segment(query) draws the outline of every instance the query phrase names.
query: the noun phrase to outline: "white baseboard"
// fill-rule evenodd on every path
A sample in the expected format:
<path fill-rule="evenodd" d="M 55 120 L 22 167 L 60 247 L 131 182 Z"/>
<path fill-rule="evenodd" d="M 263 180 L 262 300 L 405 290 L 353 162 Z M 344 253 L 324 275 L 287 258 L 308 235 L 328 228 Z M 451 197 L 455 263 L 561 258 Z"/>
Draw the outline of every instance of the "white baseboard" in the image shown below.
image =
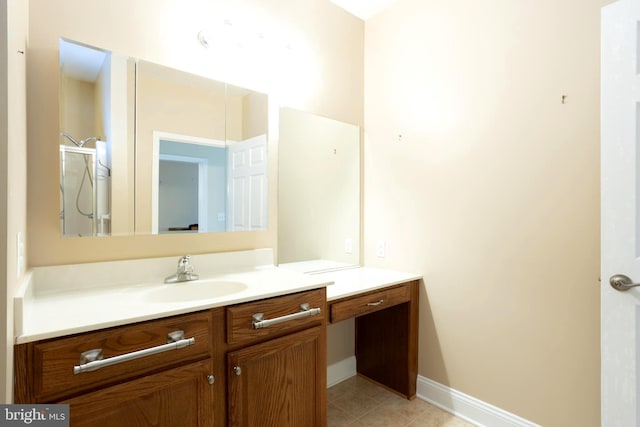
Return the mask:
<path fill-rule="evenodd" d="M 497 427 L 541 427 L 534 423 L 470 396 L 422 376 L 418 376 L 417 389 L 417 397 L 427 401 L 456 416 L 478 426 Z"/>
<path fill-rule="evenodd" d="M 339 383 L 357 374 L 356 367 L 356 359 L 354 355 L 348 358 L 332 364 L 327 367 L 327 387 L 330 387 Z"/>

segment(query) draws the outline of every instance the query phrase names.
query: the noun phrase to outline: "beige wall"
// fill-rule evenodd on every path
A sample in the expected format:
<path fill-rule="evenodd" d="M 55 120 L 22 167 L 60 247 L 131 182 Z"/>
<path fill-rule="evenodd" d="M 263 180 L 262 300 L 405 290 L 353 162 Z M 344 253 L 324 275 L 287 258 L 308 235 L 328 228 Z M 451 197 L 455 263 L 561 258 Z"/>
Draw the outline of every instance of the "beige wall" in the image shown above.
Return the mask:
<path fill-rule="evenodd" d="M 419 373 L 544 426 L 599 426 L 599 72 L 600 8 L 607 0 L 476 1 L 472 0 L 399 0 L 392 8 L 366 23 L 365 102 L 365 262 L 371 266 L 388 267 L 424 273 L 424 288 L 421 292 Z M 381 260 L 374 255 L 378 239 L 387 240 L 387 257 Z"/>
<path fill-rule="evenodd" d="M 261 135 L 267 135 L 269 131 L 268 119 L 269 115 L 269 97 L 263 93 L 257 92 L 231 86 L 227 86 L 224 100 L 226 103 L 225 107 L 226 115 L 223 116 L 226 134 L 224 135 L 228 144 L 249 139 Z"/>
<path fill-rule="evenodd" d="M 19 52 L 27 52 L 28 28 L 28 1 L 18 0 L 9 0 L 0 4 L 0 127 L 3 131 L 0 135 L 0 171 L 3 171 L 0 181 L 0 224 L 6 224 L 0 230 L 0 241 L 5 248 L 1 252 L 7 255 L 0 260 L 1 288 L 0 299 L 2 318 L 0 332 L 0 378 L 13 378 L 13 344 L 14 334 L 13 311 L 13 297 L 25 270 L 18 265 L 17 234 L 26 235 L 26 111 L 25 55 Z M 12 402 L 13 381 L 4 381 L 0 390 L 0 402 L 7 403 Z"/>
<path fill-rule="evenodd" d="M 68 77 L 64 77 L 61 82 L 61 92 L 65 96 L 61 96 L 60 109 L 60 130 L 69 134 L 79 140 L 91 135 L 104 135 L 96 132 L 96 119 L 100 114 L 99 107 L 96 101 L 96 83 L 83 81 Z M 60 144 L 73 146 L 72 142 L 65 139 L 60 139 Z M 92 141 L 87 147 L 96 147 Z"/>
<path fill-rule="evenodd" d="M 251 93 L 242 97 L 242 139 L 247 139 L 266 134 L 268 130 L 268 124 L 266 119 L 268 116 L 268 98 L 259 93 Z"/>
<path fill-rule="evenodd" d="M 32 0 L 29 14 L 30 42 L 28 78 L 29 92 L 29 186 L 28 191 L 29 261 L 32 266 L 221 251 L 276 246 L 276 183 L 277 135 L 270 135 L 269 231 L 181 236 L 138 236 L 134 237 L 61 239 L 58 228 L 58 167 L 57 160 L 58 130 L 58 37 L 63 37 L 234 84 L 269 94 L 274 108 L 281 104 L 360 125 L 363 121 L 363 23 L 326 0 L 309 0 L 302 6 L 296 0 L 277 0 L 266 2 L 256 0 L 236 1 L 195 0 L 187 6 L 180 0 L 111 0 Z M 197 41 L 197 32 L 225 18 L 233 19 L 239 26 L 264 29 L 265 34 L 279 33 L 283 38 L 291 41 L 292 53 L 282 61 L 256 57 L 231 58 L 213 46 L 206 51 Z M 271 122 L 268 129 L 278 129 Z"/>

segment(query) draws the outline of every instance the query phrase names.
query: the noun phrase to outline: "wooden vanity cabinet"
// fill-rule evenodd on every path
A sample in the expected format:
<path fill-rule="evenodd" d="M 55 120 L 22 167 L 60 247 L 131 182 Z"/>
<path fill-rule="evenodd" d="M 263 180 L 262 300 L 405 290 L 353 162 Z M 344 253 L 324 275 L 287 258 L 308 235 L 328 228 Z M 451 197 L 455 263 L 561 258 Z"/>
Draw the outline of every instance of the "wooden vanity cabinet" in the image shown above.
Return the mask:
<path fill-rule="evenodd" d="M 214 426 L 214 389 L 210 383 L 213 377 L 211 312 L 205 311 L 69 336 L 15 346 L 15 403 L 69 403 L 71 426 Z M 128 360 L 93 371 L 74 373 L 74 366 L 79 366 L 81 353 L 94 349 L 102 349 L 104 360 L 167 344 L 168 335 L 176 331 L 184 331 L 184 339 L 194 338 L 193 343 L 184 347 Z"/>
<path fill-rule="evenodd" d="M 418 328 L 419 324 L 418 313 L 418 281 L 407 282 L 331 301 L 329 305 L 330 317 L 332 323 L 355 317 L 355 337 L 356 367 L 357 373 L 408 399 L 413 399 L 416 395 L 418 360 Z"/>
<path fill-rule="evenodd" d="M 326 290 L 321 288 L 312 290 L 193 313 L 15 346 L 15 403 L 64 403 L 70 405 L 71 425 L 84 427 L 125 426 L 181 426 L 192 427 L 227 426 L 326 427 Z M 98 370 L 74 374 L 74 366 L 80 365 L 80 355 L 88 350 L 101 348 L 105 359 L 165 344 L 168 333 L 182 329 L 185 338 L 195 338 L 192 345 L 104 367 Z M 262 327 L 254 327 L 254 315 L 261 312 L 265 321 L 284 317 L 288 320 Z"/>
<path fill-rule="evenodd" d="M 230 426 L 264 426 L 285 427 L 289 426 L 326 427 L 326 296 L 325 288 L 226 307 L 226 333 L 225 346 L 227 375 L 225 388 L 227 395 L 226 408 L 216 408 L 217 413 L 226 410 L 226 418 L 219 420 Z M 253 326 L 255 313 L 263 313 L 263 319 L 275 319 L 295 314 L 294 318 L 257 329 Z M 302 311 L 306 303 L 310 309 L 320 309 L 319 313 L 306 316 L 296 314 Z"/>

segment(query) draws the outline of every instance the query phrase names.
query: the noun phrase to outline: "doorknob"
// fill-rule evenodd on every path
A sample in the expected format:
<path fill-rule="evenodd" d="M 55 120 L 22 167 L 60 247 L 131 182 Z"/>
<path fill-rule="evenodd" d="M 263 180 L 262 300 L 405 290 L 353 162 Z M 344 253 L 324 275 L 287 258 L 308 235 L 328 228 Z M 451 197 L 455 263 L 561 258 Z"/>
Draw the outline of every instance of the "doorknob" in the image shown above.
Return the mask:
<path fill-rule="evenodd" d="M 640 286 L 640 283 L 634 283 L 627 275 L 618 274 L 611 277 L 609 281 L 610 285 L 615 289 L 619 291 L 626 291 L 634 287 Z"/>

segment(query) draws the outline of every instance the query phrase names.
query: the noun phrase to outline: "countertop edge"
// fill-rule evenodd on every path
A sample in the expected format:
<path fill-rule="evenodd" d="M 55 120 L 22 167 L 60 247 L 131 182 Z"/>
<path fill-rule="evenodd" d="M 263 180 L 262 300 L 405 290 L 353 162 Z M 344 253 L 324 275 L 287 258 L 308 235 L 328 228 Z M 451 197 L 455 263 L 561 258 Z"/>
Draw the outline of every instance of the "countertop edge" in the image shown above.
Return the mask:
<path fill-rule="evenodd" d="M 163 310 L 138 316 L 115 319 L 108 321 L 89 324 L 52 331 L 29 334 L 24 334 L 16 337 L 15 344 L 19 345 L 37 341 L 56 338 L 104 329 L 170 317 L 184 314 L 188 314 L 211 309 L 249 302 L 300 292 L 327 287 L 326 283 L 304 286 L 292 290 L 288 289 L 280 291 L 275 291 L 262 294 L 255 296 L 249 296 L 236 299 L 219 301 L 193 306 L 185 306 L 167 310 Z"/>
<path fill-rule="evenodd" d="M 88 295 L 81 293 L 69 295 L 70 301 L 66 300 L 66 296 L 40 300 L 27 291 L 17 296 L 13 303 L 21 305 L 15 314 L 20 319 L 16 319 L 15 344 L 22 344 L 115 327 L 238 304 L 326 287 L 327 303 L 360 294 L 404 283 L 422 279 L 422 275 L 392 270 L 365 267 L 311 274 L 281 270 L 275 267 L 259 273 L 255 271 L 250 273 L 252 276 L 257 273 L 258 280 L 245 292 L 195 301 L 174 302 L 156 305 L 144 301 L 136 289 L 121 288 L 128 293 L 112 295 L 106 290 L 104 294 Z M 95 313 L 90 308 L 110 305 L 114 310 L 114 314 L 106 310 L 92 317 L 98 319 L 94 321 L 82 319 L 81 313 L 52 324 L 47 321 L 60 313 L 76 309 L 80 312 L 84 311 L 90 319 Z M 119 307 L 122 300 L 126 302 L 123 307 Z M 126 301 L 128 297 L 134 301 Z"/>
<path fill-rule="evenodd" d="M 74 294 L 48 295 L 41 299 L 35 298 L 28 298 L 21 301 L 21 311 L 15 313 L 19 318 L 16 323 L 21 329 L 16 328 L 14 343 L 21 344 L 125 325 L 243 303 L 326 287 L 333 282 L 324 278 L 314 277 L 298 273 L 282 271 L 275 268 L 262 271 L 243 272 L 237 273 L 252 276 L 248 287 L 245 291 L 219 297 L 196 300 L 155 304 L 144 300 L 141 296 L 151 288 L 147 286 L 106 289 L 102 294 L 86 294 L 81 292 Z M 66 317 L 62 313 L 74 311 L 73 317 Z M 92 310 L 100 306 L 103 310 L 95 314 Z M 50 320 L 58 316 L 62 317 L 52 324 Z"/>
<path fill-rule="evenodd" d="M 329 297 L 329 287 L 327 287 L 327 302 L 333 302 L 356 295 L 368 292 L 386 288 L 393 286 L 402 284 L 413 281 L 420 280 L 423 278 L 420 276 L 415 276 L 411 278 L 389 282 L 382 283 L 368 286 L 355 290 L 333 294 Z"/>
<path fill-rule="evenodd" d="M 327 287 L 327 302 L 331 302 L 359 294 L 384 288 L 416 280 L 422 280 L 423 276 L 419 274 L 412 273 L 394 270 L 366 267 L 359 267 L 357 268 L 333 271 L 312 275 L 335 283 Z"/>

